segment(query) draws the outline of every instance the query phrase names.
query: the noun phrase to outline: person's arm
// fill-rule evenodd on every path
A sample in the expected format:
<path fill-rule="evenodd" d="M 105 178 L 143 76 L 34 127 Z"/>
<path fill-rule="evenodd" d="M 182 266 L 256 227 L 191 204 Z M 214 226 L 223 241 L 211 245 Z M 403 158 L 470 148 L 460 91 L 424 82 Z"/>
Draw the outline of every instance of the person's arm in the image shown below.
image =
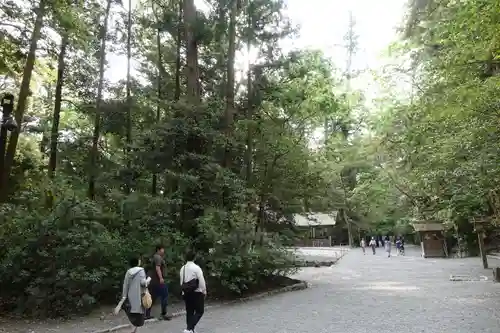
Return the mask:
<path fill-rule="evenodd" d="M 127 297 L 129 287 L 130 279 L 127 273 L 126 272 L 125 276 L 122 289 L 122 297 L 119 302 L 115 308 L 113 312 L 115 315 L 119 315 L 118 314 L 122 308 L 123 304 L 125 301 Z"/>
<path fill-rule="evenodd" d="M 122 300 L 125 300 L 127 298 L 129 286 L 130 280 L 130 276 L 129 278 L 128 271 L 125 275 L 125 276 L 122 289 Z"/>
<path fill-rule="evenodd" d="M 147 287 L 149 283 L 150 279 L 150 278 L 147 277 L 145 271 L 142 269 L 139 273 L 140 283 L 142 287 Z"/>
<path fill-rule="evenodd" d="M 182 266 L 180 270 L 180 283 L 181 287 L 184 281 L 183 280 L 183 274 L 185 267 L 186 266 Z"/>
<path fill-rule="evenodd" d="M 163 284 L 164 282 L 163 276 L 163 272 L 161 271 L 162 259 L 161 257 L 155 255 L 154 258 L 155 270 L 159 280 L 160 284 Z"/>
<path fill-rule="evenodd" d="M 199 266 L 196 272 L 197 277 L 199 281 L 199 289 L 200 289 L 202 293 L 206 295 L 207 293 L 206 285 L 206 281 L 205 281 L 202 269 Z"/>

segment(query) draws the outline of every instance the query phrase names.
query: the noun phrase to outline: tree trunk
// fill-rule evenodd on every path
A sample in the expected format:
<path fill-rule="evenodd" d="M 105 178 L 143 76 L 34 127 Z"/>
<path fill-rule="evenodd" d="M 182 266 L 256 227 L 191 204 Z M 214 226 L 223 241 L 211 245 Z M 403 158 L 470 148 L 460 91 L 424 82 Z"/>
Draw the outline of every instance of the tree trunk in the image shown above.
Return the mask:
<path fill-rule="evenodd" d="M 246 118 L 247 124 L 246 143 L 246 147 L 244 159 L 245 165 L 245 177 L 248 189 L 252 187 L 253 161 L 253 125 L 251 122 L 253 118 L 253 90 L 252 73 L 253 69 L 251 63 L 250 58 L 248 58 L 248 62 L 247 81 L 247 103 Z M 247 54 L 251 54 L 250 53 L 252 42 L 252 37 L 251 33 L 252 29 L 252 19 L 251 14 L 249 10 L 249 4 L 247 4 L 247 26 L 248 30 L 247 43 Z M 248 200 L 250 205 L 251 200 Z"/>
<path fill-rule="evenodd" d="M 63 33 L 62 40 L 58 57 L 58 64 L 57 79 L 55 93 L 55 98 L 51 132 L 50 151 L 48 170 L 48 175 L 50 179 L 54 179 L 57 163 L 57 154 L 59 131 L 60 117 L 62 97 L 62 91 L 64 83 L 64 77 L 66 64 L 65 59 L 68 42 L 68 37 L 67 33 Z M 53 193 L 47 193 L 46 204 L 49 209 L 53 204 Z"/>
<path fill-rule="evenodd" d="M 194 4 L 194 0 L 184 0 L 184 21 L 185 29 L 186 47 L 187 91 L 188 100 L 197 105 L 200 101 L 200 89 L 199 84 L 197 44 L 194 33 L 196 25 L 196 9 Z"/>
<path fill-rule="evenodd" d="M 233 125 L 234 109 L 235 69 L 234 67 L 235 63 L 236 41 L 236 23 L 238 7 L 238 0 L 232 0 L 231 5 L 229 27 L 229 42 L 228 49 L 227 72 L 226 100 L 225 121 L 226 146 L 225 150 L 225 154 L 223 162 L 223 166 L 228 168 L 231 166 L 230 141 L 231 130 Z"/>
<path fill-rule="evenodd" d="M 128 2 L 129 9 L 128 10 L 127 33 L 127 63 L 126 92 L 127 114 L 126 142 L 126 150 L 127 168 L 125 188 L 125 193 L 130 195 L 131 189 L 131 171 L 132 167 L 131 160 L 132 130 L 132 123 L 131 119 L 132 115 L 132 109 L 131 86 L 131 52 L 132 18 L 132 1 L 130 0 Z"/>
<path fill-rule="evenodd" d="M 182 24 L 181 24 L 183 16 L 183 9 L 182 0 L 179 1 L 178 24 L 177 30 L 176 49 L 176 61 L 175 84 L 175 93 L 174 97 L 175 101 L 179 101 L 181 94 L 181 79 L 180 81 L 181 73 L 181 56 L 182 34 Z"/>
<path fill-rule="evenodd" d="M 98 168 L 97 161 L 98 163 L 98 145 L 100 133 L 101 119 L 101 111 L 105 69 L 104 67 L 106 59 L 106 40 L 108 28 L 108 22 L 112 0 L 108 0 L 104 17 L 103 28 L 101 32 L 101 43 L 99 55 L 99 77 L 97 94 L 95 115 L 95 119 L 91 150 L 90 151 L 90 171 L 88 189 L 88 197 L 93 200 L 95 197 L 95 184 Z"/>
<path fill-rule="evenodd" d="M 158 26 L 156 34 L 157 58 L 158 56 L 157 63 L 157 91 L 156 114 L 156 120 L 158 124 L 160 119 L 161 113 L 160 102 L 161 96 L 162 74 L 161 66 L 162 66 L 161 40 L 161 32 Z M 157 195 L 157 179 L 158 177 L 155 171 L 152 178 L 152 186 L 151 191 L 152 195 Z M 159 23 L 158 19 L 157 21 L 158 25 Z"/>
<path fill-rule="evenodd" d="M 8 194 L 8 184 L 10 172 L 13 164 L 21 127 L 21 123 L 24 115 L 27 99 L 30 94 L 30 83 L 36 57 L 37 46 L 43 24 L 43 20 L 45 12 L 45 0 L 41 0 L 40 4 L 36 11 L 36 17 L 31 38 L 29 50 L 23 72 L 23 76 L 22 80 L 17 104 L 15 114 L 15 118 L 18 125 L 17 129 L 11 132 L 7 148 L 5 157 L 1 166 L 0 173 L 0 202 L 4 202 L 7 198 Z"/>

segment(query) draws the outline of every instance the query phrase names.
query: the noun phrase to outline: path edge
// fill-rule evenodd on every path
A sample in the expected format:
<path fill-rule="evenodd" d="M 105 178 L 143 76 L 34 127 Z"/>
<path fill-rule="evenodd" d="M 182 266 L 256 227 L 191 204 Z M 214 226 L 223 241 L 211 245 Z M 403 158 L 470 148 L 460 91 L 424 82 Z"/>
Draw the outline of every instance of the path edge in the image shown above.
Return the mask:
<path fill-rule="evenodd" d="M 287 286 L 260 293 L 250 296 L 230 301 L 220 303 L 220 304 L 209 305 L 205 307 L 205 310 L 213 309 L 213 308 L 251 301 L 260 299 L 274 295 L 283 293 L 288 292 L 302 290 L 307 289 L 309 286 L 306 281 L 300 281 L 300 282 Z M 126 328 L 130 328 L 133 326 L 130 324 L 124 324 L 105 329 L 103 329 L 91 332 L 92 333 L 101 333 L 116 332 Z M 175 312 L 171 314 L 172 318 L 180 317 L 186 314 L 185 310 L 180 310 L 182 311 Z M 148 324 L 155 323 L 161 320 L 155 318 L 146 320 L 146 323 Z"/>

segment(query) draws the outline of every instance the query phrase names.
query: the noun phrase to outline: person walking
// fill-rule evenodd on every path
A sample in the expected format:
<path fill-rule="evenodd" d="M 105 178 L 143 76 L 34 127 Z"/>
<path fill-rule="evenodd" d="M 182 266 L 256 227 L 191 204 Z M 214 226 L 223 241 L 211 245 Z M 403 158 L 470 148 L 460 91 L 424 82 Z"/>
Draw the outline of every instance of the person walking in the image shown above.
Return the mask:
<path fill-rule="evenodd" d="M 161 319 L 170 320 L 172 317 L 167 314 L 168 298 L 168 286 L 165 280 L 165 269 L 166 267 L 164 257 L 165 253 L 165 249 L 163 245 L 157 245 L 153 256 L 151 260 L 151 269 L 149 275 L 151 278 L 150 290 L 152 297 L 153 305 L 157 299 L 160 299 L 161 311 Z M 152 318 L 151 313 L 151 309 L 146 310 L 146 319 Z"/>
<path fill-rule="evenodd" d="M 362 238 L 360 244 L 360 248 L 361 246 L 364 256 L 366 253 L 366 242 L 364 238 Z"/>
<path fill-rule="evenodd" d="M 373 255 L 377 254 L 376 253 L 376 249 L 377 243 L 375 239 L 375 237 L 372 237 L 369 243 L 369 245 L 372 249 Z"/>
<path fill-rule="evenodd" d="M 204 301 L 207 293 L 206 284 L 202 269 L 194 262 L 195 258 L 195 253 L 190 251 L 185 255 L 186 263 L 180 270 L 180 283 L 186 310 L 186 328 L 183 333 L 194 333 L 194 329 L 204 313 Z"/>
<path fill-rule="evenodd" d="M 389 236 L 386 236 L 385 240 L 384 244 L 385 242 L 385 249 L 389 258 L 391 255 L 391 244 L 392 246 Z"/>
<path fill-rule="evenodd" d="M 140 260 L 137 258 L 132 258 L 129 262 L 129 268 L 126 273 L 123 283 L 122 292 L 122 297 L 114 311 L 115 315 L 122 309 L 125 311 L 128 318 L 134 329 L 132 333 L 136 333 L 139 327 L 143 327 L 145 320 L 145 310 L 143 304 L 143 297 L 147 290 L 147 287 L 151 279 L 146 277 L 146 274 L 144 270 L 140 265 Z"/>

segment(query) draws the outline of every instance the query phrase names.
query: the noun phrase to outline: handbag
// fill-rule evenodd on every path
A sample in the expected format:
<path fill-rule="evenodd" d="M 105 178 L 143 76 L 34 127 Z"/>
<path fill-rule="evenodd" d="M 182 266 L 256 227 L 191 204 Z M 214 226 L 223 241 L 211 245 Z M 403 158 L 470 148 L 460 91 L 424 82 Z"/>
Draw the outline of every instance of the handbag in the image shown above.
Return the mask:
<path fill-rule="evenodd" d="M 153 303 L 151 294 L 150 294 L 148 289 L 146 288 L 144 293 L 142 295 L 141 299 L 142 305 L 145 309 L 149 309 L 151 308 Z"/>
<path fill-rule="evenodd" d="M 186 276 L 185 272 L 186 268 L 185 264 L 182 269 L 183 269 L 183 282 L 181 285 L 181 289 L 184 294 L 196 291 L 197 288 L 198 290 L 199 284 L 199 279 L 196 279 L 196 278 L 186 282 L 185 280 Z"/>

